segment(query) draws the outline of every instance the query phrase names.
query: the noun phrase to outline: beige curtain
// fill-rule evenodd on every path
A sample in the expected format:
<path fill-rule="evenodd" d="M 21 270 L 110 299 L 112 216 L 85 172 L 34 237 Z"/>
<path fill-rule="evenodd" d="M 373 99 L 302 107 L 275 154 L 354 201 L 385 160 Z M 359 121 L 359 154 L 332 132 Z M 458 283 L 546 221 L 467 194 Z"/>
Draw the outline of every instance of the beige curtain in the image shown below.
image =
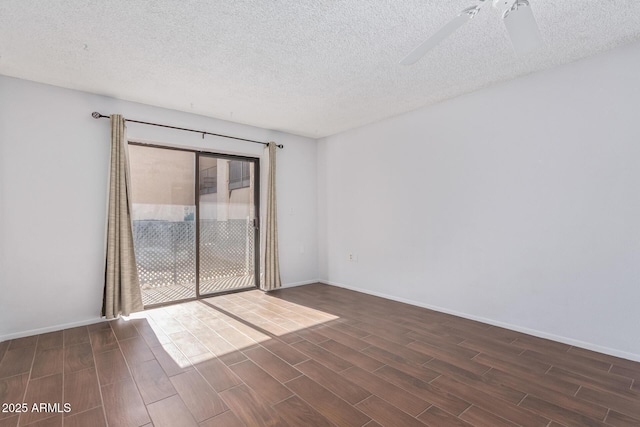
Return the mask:
<path fill-rule="evenodd" d="M 111 151 L 108 204 L 106 264 L 102 315 L 109 319 L 139 311 L 143 308 L 134 252 L 132 226 L 130 214 L 129 168 L 127 154 L 127 146 L 125 120 L 121 115 L 111 115 Z"/>
<path fill-rule="evenodd" d="M 263 264 L 261 282 L 261 289 L 267 291 L 279 288 L 281 287 L 278 250 L 276 187 L 276 146 L 275 142 L 269 142 L 265 148 L 267 160 L 267 185 L 266 194 L 267 198 L 263 239 Z"/>

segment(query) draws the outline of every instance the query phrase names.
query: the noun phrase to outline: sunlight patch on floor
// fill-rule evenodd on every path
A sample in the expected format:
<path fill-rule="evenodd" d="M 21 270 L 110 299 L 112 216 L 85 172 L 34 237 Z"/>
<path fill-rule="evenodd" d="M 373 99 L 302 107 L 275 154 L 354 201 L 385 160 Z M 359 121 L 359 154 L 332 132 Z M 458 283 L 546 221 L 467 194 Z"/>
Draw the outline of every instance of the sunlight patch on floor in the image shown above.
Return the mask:
<path fill-rule="evenodd" d="M 142 336 L 148 335 L 146 339 L 156 341 L 156 351 L 160 348 L 180 368 L 186 368 L 216 358 L 232 358 L 241 351 L 257 344 L 267 344 L 271 339 L 285 342 L 298 340 L 297 332 L 316 327 L 340 318 L 335 315 L 270 296 L 259 290 L 253 290 L 244 292 L 219 296 L 151 309 L 132 314 L 128 319 L 137 319 Z"/>

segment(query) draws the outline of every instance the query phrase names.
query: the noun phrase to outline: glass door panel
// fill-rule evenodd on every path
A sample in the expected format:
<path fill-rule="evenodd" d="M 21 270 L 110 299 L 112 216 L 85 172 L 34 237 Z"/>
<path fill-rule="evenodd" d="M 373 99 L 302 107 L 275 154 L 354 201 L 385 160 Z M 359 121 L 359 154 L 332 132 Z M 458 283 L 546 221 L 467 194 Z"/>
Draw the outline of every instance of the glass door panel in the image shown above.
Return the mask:
<path fill-rule="evenodd" d="M 131 175 L 132 209 L 134 248 L 144 306 L 159 304 L 196 297 L 196 238 L 195 215 L 196 211 L 195 188 L 195 153 L 192 152 L 129 144 L 129 155 Z"/>
<path fill-rule="evenodd" d="M 199 220 L 199 295 L 207 295 L 256 286 L 257 250 L 257 230 L 254 226 L 257 209 L 257 164 L 256 160 L 203 154 L 198 154 L 199 200 L 198 216 Z"/>

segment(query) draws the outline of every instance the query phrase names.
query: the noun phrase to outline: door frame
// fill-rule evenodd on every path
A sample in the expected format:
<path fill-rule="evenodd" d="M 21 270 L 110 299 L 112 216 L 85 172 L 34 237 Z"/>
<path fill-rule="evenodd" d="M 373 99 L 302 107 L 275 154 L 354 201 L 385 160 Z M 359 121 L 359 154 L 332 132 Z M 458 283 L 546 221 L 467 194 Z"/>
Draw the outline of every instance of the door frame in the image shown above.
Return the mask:
<path fill-rule="evenodd" d="M 194 167 L 195 171 L 195 218 L 196 229 L 195 234 L 196 258 L 195 267 L 196 271 L 195 278 L 195 298 L 188 298 L 179 300 L 144 306 L 144 310 L 185 302 L 192 301 L 215 296 L 240 292 L 253 289 L 259 289 L 260 273 L 261 246 L 260 237 L 260 203 L 260 157 L 255 157 L 220 153 L 213 151 L 179 147 L 154 143 L 143 142 L 135 139 L 127 140 L 127 145 L 132 145 L 153 148 L 181 151 L 194 153 L 195 157 Z M 237 289 L 233 289 L 207 294 L 201 295 L 199 283 L 200 279 L 200 192 L 199 183 L 200 179 L 199 160 L 200 155 L 233 160 L 245 161 L 254 163 L 254 222 L 253 226 L 254 234 L 254 283 L 253 287 L 249 287 Z"/>
<path fill-rule="evenodd" d="M 196 223 L 196 299 L 238 292 L 250 289 L 253 287 L 242 288 L 206 294 L 200 293 L 200 222 L 200 192 L 199 188 L 200 178 L 200 156 L 211 157 L 232 160 L 236 160 L 250 162 L 254 163 L 254 222 L 253 226 L 254 238 L 254 284 L 253 288 L 259 288 L 260 272 L 260 201 L 260 159 L 255 157 L 242 156 L 216 153 L 215 152 L 201 151 L 196 150 L 195 163 L 196 211 L 195 219 Z"/>

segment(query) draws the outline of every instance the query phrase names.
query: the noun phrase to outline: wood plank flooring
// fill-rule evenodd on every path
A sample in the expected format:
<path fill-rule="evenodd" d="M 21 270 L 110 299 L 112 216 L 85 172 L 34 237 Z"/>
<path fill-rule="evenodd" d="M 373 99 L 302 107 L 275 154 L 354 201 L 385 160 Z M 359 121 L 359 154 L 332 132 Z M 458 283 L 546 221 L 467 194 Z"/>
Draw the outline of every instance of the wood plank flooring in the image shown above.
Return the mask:
<path fill-rule="evenodd" d="M 525 426 L 640 426 L 640 363 L 613 357 L 440 313 L 322 284 L 314 284 L 265 294 L 256 290 L 148 310 L 127 320 L 107 322 L 0 343 L 0 403 L 7 404 L 26 403 L 29 410 L 20 414 L 14 410 L 0 413 L 0 426 L 248 426 Z M 59 404 L 59 410 L 30 411 L 34 403 Z M 64 403 L 70 404 L 70 412 L 63 412 Z"/>

